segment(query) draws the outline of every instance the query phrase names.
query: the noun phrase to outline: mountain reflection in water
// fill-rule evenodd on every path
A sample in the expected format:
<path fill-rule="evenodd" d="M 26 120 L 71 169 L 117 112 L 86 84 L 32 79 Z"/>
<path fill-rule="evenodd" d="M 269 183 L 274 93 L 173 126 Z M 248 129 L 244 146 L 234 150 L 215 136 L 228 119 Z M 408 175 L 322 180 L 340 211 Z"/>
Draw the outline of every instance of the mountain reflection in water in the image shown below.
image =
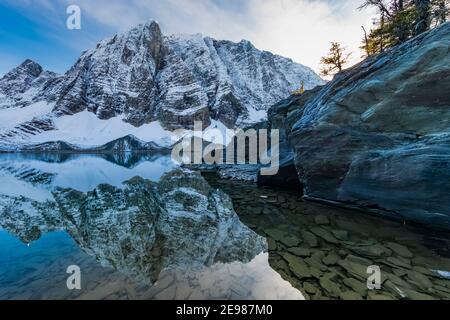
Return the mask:
<path fill-rule="evenodd" d="M 303 299 L 303 295 L 269 266 L 266 240 L 240 222 L 229 197 L 224 193 L 210 187 L 200 174 L 175 168 L 168 156 L 123 156 L 119 157 L 88 155 L 0 155 L 0 299 L 69 299 L 73 298 L 92 299 Z M 69 291 L 66 286 L 68 265 L 79 265 L 82 273 L 82 291 Z"/>
<path fill-rule="evenodd" d="M 314 299 L 450 299 L 450 242 L 448 234 L 370 216 L 363 213 L 306 202 L 295 191 L 263 187 L 248 183 L 220 179 L 216 174 L 187 171 L 176 167 L 168 155 L 80 155 L 62 154 L 26 155 L 0 155 L 0 299 Z M 79 265 L 82 273 L 82 291 L 69 291 L 66 286 L 68 265 Z M 382 290 L 367 290 L 367 266 L 378 265 L 382 273 Z"/>

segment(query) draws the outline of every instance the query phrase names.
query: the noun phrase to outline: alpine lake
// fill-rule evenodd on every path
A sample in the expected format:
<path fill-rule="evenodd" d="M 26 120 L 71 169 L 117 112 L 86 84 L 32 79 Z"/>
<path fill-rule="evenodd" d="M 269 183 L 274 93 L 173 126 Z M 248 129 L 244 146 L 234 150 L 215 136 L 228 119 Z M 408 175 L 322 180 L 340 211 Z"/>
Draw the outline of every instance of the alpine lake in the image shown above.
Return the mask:
<path fill-rule="evenodd" d="M 275 299 L 317 300 L 326 299 L 369 300 L 390 299 L 450 299 L 450 237 L 446 233 L 382 218 L 359 211 L 332 207 L 323 204 L 305 201 L 297 191 L 270 187 L 262 187 L 252 183 L 222 179 L 213 172 L 181 172 L 167 155 L 21 154 L 0 154 L 0 299 Z M 68 288 L 68 266 L 78 266 L 80 271 L 80 289 Z M 368 289 L 369 266 L 378 266 L 380 271 L 380 289 Z"/>

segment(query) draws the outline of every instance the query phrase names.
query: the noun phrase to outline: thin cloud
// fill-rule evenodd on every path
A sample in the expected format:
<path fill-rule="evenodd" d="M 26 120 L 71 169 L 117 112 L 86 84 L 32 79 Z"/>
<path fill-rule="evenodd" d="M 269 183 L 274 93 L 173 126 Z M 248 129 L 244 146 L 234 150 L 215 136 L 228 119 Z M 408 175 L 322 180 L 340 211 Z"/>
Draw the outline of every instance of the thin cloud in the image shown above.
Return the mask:
<path fill-rule="evenodd" d="M 118 30 L 124 30 L 136 24 L 151 19 L 158 20 L 166 33 L 200 33 L 221 39 L 228 39 L 236 41 L 243 39 L 250 40 L 259 48 L 289 57 L 318 71 L 320 67 L 320 57 L 327 53 L 331 41 L 338 41 L 353 52 L 352 58 L 355 63 L 361 55 L 360 47 L 362 36 L 361 26 L 370 27 L 374 12 L 368 11 L 361 11 L 356 8 L 361 4 L 361 0 L 339 1 L 283 0 L 249 0 L 230 6 L 224 6 L 223 2 L 211 0 L 176 0 L 161 1 L 157 0 L 109 1 L 102 0 L 98 1 L 78 1 L 87 14 L 98 21 Z"/>
<path fill-rule="evenodd" d="M 331 41 L 337 41 L 354 53 L 352 57 L 355 63 L 362 54 L 359 48 L 361 44 L 362 34 L 361 26 L 370 27 L 374 12 L 356 10 L 362 0 L 333 1 L 329 0 L 248 0 L 244 1 L 228 0 L 131 0 L 127 1 L 115 0 L 64 0 L 66 4 L 79 4 L 82 10 L 83 19 L 90 19 L 112 31 L 121 32 L 148 20 L 158 20 L 165 34 L 180 33 L 201 33 L 215 38 L 236 41 L 244 39 L 250 40 L 258 48 L 282 55 L 309 66 L 318 71 L 320 67 L 320 57 L 327 53 Z M 38 0 L 32 4 L 48 10 L 55 10 L 51 0 Z M 22 0 L 15 3 L 27 3 L 31 0 Z"/>

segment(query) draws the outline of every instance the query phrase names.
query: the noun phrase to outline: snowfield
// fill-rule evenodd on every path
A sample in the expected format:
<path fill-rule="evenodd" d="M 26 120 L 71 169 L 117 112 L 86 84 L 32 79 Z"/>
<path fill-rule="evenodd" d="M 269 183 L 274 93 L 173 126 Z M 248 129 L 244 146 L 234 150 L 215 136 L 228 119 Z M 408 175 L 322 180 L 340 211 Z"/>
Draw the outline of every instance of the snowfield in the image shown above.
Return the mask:
<path fill-rule="evenodd" d="M 50 113 L 53 109 L 55 103 L 48 103 L 45 101 L 40 101 L 24 107 L 16 107 L 12 108 L 0 109 L 0 131 L 13 129 L 14 127 L 23 123 L 34 119 L 34 118 L 42 116 Z"/>

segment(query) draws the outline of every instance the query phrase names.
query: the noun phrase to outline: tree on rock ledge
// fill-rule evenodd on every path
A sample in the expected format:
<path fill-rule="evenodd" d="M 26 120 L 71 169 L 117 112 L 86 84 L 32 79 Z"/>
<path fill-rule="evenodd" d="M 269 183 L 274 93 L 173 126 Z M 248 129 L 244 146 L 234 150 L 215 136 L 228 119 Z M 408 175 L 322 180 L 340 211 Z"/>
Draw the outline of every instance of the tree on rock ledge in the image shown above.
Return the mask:
<path fill-rule="evenodd" d="M 337 42 L 332 42 L 329 54 L 326 56 L 321 58 L 321 64 L 325 67 L 321 69 L 321 76 L 329 76 L 341 72 L 347 63 L 351 53 L 346 53 L 344 48 Z"/>
<path fill-rule="evenodd" d="M 374 28 L 367 34 L 366 32 L 363 44 L 367 56 L 377 54 L 384 51 L 385 49 L 402 43 L 413 37 L 418 35 L 438 25 L 446 22 L 450 13 L 449 6 L 450 0 L 364 0 L 359 9 L 370 7 L 376 8 L 380 17 L 374 20 Z"/>

